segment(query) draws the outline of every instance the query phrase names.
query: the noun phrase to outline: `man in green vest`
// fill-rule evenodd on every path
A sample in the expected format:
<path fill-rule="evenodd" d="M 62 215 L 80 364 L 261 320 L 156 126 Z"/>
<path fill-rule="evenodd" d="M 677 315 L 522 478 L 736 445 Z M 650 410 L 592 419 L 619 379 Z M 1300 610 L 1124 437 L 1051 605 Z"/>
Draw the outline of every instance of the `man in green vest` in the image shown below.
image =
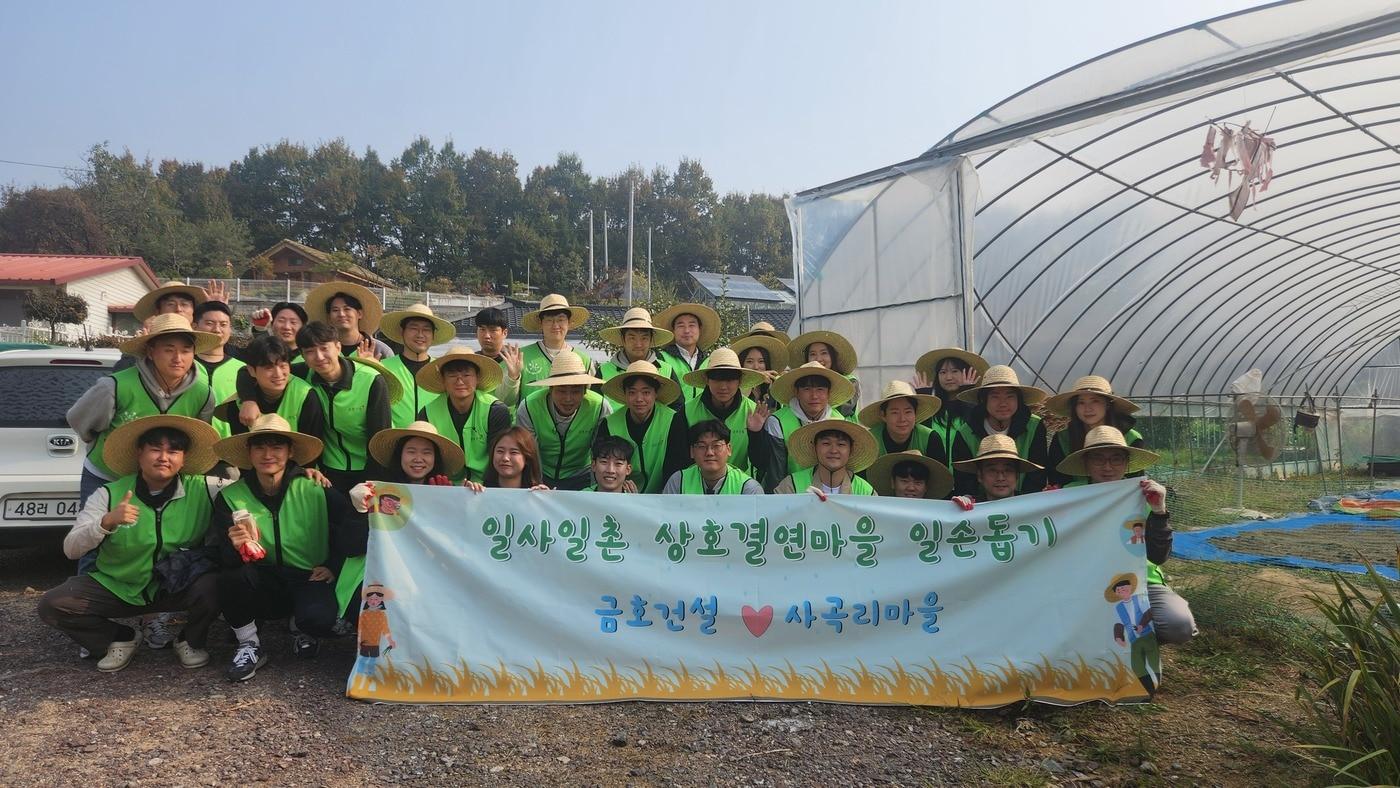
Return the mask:
<path fill-rule="evenodd" d="M 968 428 L 980 439 L 993 434 L 1004 435 L 1012 440 L 1020 457 L 1037 466 L 1037 470 L 1021 474 L 1016 493 L 1040 492 L 1046 486 L 1046 475 L 1043 469 L 1048 459 L 1048 445 L 1045 426 L 1040 417 L 1031 412 L 1030 407 L 1044 401 L 1049 395 L 1038 387 L 1021 385 L 1015 371 L 1010 366 L 994 365 L 987 370 L 978 386 L 959 392 L 958 399 L 973 406 L 967 417 Z M 954 456 L 965 459 L 966 448 L 954 443 Z"/>
<path fill-rule="evenodd" d="M 721 334 L 721 318 L 715 310 L 705 305 L 696 303 L 677 303 L 659 313 L 656 318 L 657 325 L 670 331 L 673 335 L 674 341 L 659 352 L 664 363 L 659 366 L 671 376 L 683 381 L 688 373 L 705 368 L 707 361 L 707 351 L 716 344 Z M 682 383 L 682 395 L 686 401 L 699 395 L 703 387 Z"/>
<path fill-rule="evenodd" d="M 1016 444 L 1009 436 L 995 433 L 981 439 L 977 454 L 974 458 L 956 462 L 952 470 L 971 474 L 977 481 L 977 491 L 956 496 L 952 499 L 967 510 L 971 509 L 974 501 L 998 500 L 1011 497 L 1018 493 L 1021 478 L 1026 474 L 1042 472 L 1042 467 L 1021 457 Z"/>
<path fill-rule="evenodd" d="M 765 378 L 759 373 L 742 367 L 734 350 L 722 347 L 714 350 L 707 360 L 705 368 L 687 373 L 684 381 L 699 390 L 699 395 L 685 401 L 683 409 L 688 425 L 710 420 L 722 421 L 730 431 L 730 464 L 750 474 L 754 473 L 748 447 L 754 439 L 760 438 L 766 415 L 761 419 L 755 416 L 757 402 L 744 395 L 749 389 L 762 383 Z"/>
<path fill-rule="evenodd" d="M 588 388 L 603 382 L 589 373 L 581 358 L 573 353 L 564 353 L 553 360 L 548 377 L 530 384 L 536 389 L 525 397 L 517 412 L 517 424 L 533 434 L 536 440 L 545 484 L 554 489 L 581 490 L 588 485 L 591 468 L 590 448 L 599 424 L 611 412 L 602 395 Z"/>
<path fill-rule="evenodd" d="M 364 555 L 367 530 L 364 519 L 355 515 L 345 494 L 306 477 L 300 469 L 315 460 L 323 450 L 320 439 L 294 431 L 276 413 L 262 416 L 248 432 L 218 441 L 213 448 L 221 458 L 244 473 L 240 480 L 224 488 L 213 507 L 211 528 L 219 545 L 221 572 L 217 575 L 219 608 L 239 643 L 227 673 L 229 680 L 242 681 L 251 678 L 269 659 L 259 640 L 256 621 L 292 617 L 293 654 L 306 659 L 319 653 L 319 638 L 332 636 L 341 608 L 336 597 L 336 582 L 348 555 Z"/>
<path fill-rule="evenodd" d="M 614 436 L 627 441 L 634 449 L 631 478 L 640 493 L 659 493 L 669 477 L 689 464 L 686 417 L 669 407 L 680 396 L 680 387 L 675 381 L 661 375 L 649 361 L 640 360 L 633 362 L 621 373 L 604 383 L 602 395 L 611 402 L 620 401 L 625 403 L 625 407 L 610 414 L 598 427 L 597 436 Z"/>
<path fill-rule="evenodd" d="M 593 484 L 585 488 L 585 491 L 613 493 L 638 493 L 637 485 L 630 479 L 633 472 L 632 460 L 634 453 L 634 444 L 628 440 L 605 434 L 594 441 L 591 451 L 593 457 L 592 468 Z"/>
<path fill-rule="evenodd" d="M 522 352 L 519 347 L 507 341 L 509 334 L 509 321 L 507 313 L 497 307 L 488 307 L 481 310 L 474 316 L 473 321 L 480 354 L 492 359 L 500 365 L 503 374 L 501 383 L 492 394 L 513 411 L 519 399 L 523 367 Z"/>
<path fill-rule="evenodd" d="M 652 323 L 650 314 L 645 308 L 635 307 L 627 310 L 620 325 L 602 329 L 599 333 L 600 338 L 620 349 L 600 365 L 600 376 L 606 383 L 624 370 L 634 361 L 647 361 L 670 378 L 675 379 L 664 361 L 655 350 L 673 341 L 673 336 L 670 331 L 656 327 Z M 624 405 L 618 400 L 609 400 L 616 411 Z"/>
<path fill-rule="evenodd" d="M 437 396 L 418 415 L 418 420 L 427 421 L 442 435 L 463 449 L 466 459 L 465 467 L 452 478 L 453 483 L 468 479 L 479 483 L 483 481 L 489 459 L 487 453 L 491 438 L 510 427 L 510 414 L 505 404 L 495 399 L 491 392 L 499 386 L 503 375 L 499 364 L 487 357 L 455 346 L 442 356 L 426 364 L 417 372 L 416 385 Z"/>
<path fill-rule="evenodd" d="M 374 368 L 356 359 L 342 356 L 340 336 L 326 323 L 314 321 L 301 329 L 298 335 L 298 346 L 308 367 L 305 378 L 320 401 L 326 422 L 324 452 L 321 457 L 321 469 L 338 489 L 347 490 L 370 477 L 368 442 L 379 431 L 391 427 L 389 385 Z"/>
<path fill-rule="evenodd" d="M 204 543 L 212 509 L 211 499 L 223 480 L 201 475 L 217 461 L 212 448 L 218 436 L 208 424 L 185 416 L 157 415 L 129 420 L 111 432 L 103 446 L 104 462 L 118 477 L 89 496 L 64 541 L 64 553 L 74 560 L 95 551 L 93 567 L 45 593 L 37 606 L 41 620 L 70 636 L 86 651 L 103 655 L 96 667 L 105 673 L 121 670 L 129 664 L 142 642 L 141 632 L 114 621 L 156 612 L 188 611 L 186 625 L 174 639 L 174 651 L 183 666 L 195 669 L 209 663 L 205 647 L 209 626 L 219 613 L 215 573 L 194 574 L 190 562 L 175 561 Z"/>
<path fill-rule="evenodd" d="M 313 392 L 309 383 L 293 374 L 291 359 L 293 350 L 283 342 L 279 334 L 270 333 L 255 337 L 243 351 L 247 374 L 252 380 L 251 396 L 246 400 L 236 394 L 220 405 L 216 414 L 216 422 L 221 421 L 227 424 L 231 435 L 247 432 L 248 424 L 264 413 L 276 413 L 286 420 L 295 430 L 309 434 L 323 434 L 325 422 L 320 400 Z M 243 407 L 249 403 L 257 410 L 246 421 L 242 415 Z"/>
<path fill-rule="evenodd" d="M 228 351 L 227 345 L 232 333 L 232 312 L 225 302 L 208 300 L 196 306 L 194 326 L 197 330 L 218 336 L 218 344 L 204 352 L 196 354 L 196 361 L 213 393 L 216 402 L 221 403 L 236 392 L 236 373 L 246 364 Z M 216 418 L 211 424 L 222 438 L 230 435 L 230 424 Z"/>
<path fill-rule="evenodd" d="M 579 328 L 586 323 L 591 313 L 585 308 L 572 306 L 564 296 L 557 294 L 549 294 L 542 300 L 538 309 L 527 313 L 521 319 L 522 327 L 528 332 L 539 332 L 543 338 L 521 350 L 522 370 L 520 380 L 519 399 L 524 402 L 534 391 L 528 387 L 550 376 L 553 363 L 565 355 L 573 355 L 578 359 L 587 374 L 596 376 L 596 365 L 588 355 L 568 344 L 567 336 L 570 331 Z"/>
<path fill-rule="evenodd" d="M 670 476 L 662 490 L 663 494 L 746 495 L 763 495 L 764 491 L 761 485 L 745 472 L 730 464 L 730 431 L 721 421 L 709 420 L 690 425 L 689 432 L 691 466 Z"/>
<path fill-rule="evenodd" d="M 799 469 L 782 480 L 774 490 L 775 495 L 811 491 L 823 500 L 832 494 L 876 495 L 873 487 L 857 474 L 871 465 L 877 457 L 876 442 L 869 430 L 859 424 L 838 417 L 806 424 L 792 433 L 789 443 L 790 457 L 798 463 Z"/>
<path fill-rule="evenodd" d="M 859 422 L 870 429 L 875 438 L 880 455 L 912 450 L 927 454 L 932 430 L 922 424 L 940 410 L 941 401 L 935 396 L 916 393 L 912 385 L 904 380 L 893 380 L 885 386 L 880 399 L 862 408 L 858 415 Z"/>
<path fill-rule="evenodd" d="M 400 381 L 404 394 L 391 406 L 391 420 L 394 428 L 403 428 L 418 419 L 418 415 L 439 395 L 416 384 L 415 377 L 423 367 L 431 361 L 428 351 L 434 345 L 449 343 L 456 335 L 455 327 L 450 323 L 434 315 L 431 309 L 423 304 L 414 304 L 404 310 L 386 313 L 381 322 L 382 332 L 386 338 L 403 346 L 402 353 L 383 360 L 383 366 Z"/>
<path fill-rule="evenodd" d="M 770 415 L 765 404 L 758 404 L 752 418 L 764 420 L 763 433 L 750 439 L 750 456 L 758 476 L 768 490 L 775 487 L 781 480 L 802 467 L 791 456 L 790 437 L 802 426 L 815 422 L 843 418 L 834 409 L 853 395 L 853 386 L 843 375 L 814 361 L 790 370 L 775 380 L 769 392 L 783 406 Z"/>
<path fill-rule="evenodd" d="M 883 496 L 935 500 L 944 498 L 951 493 L 954 484 L 952 472 L 939 461 L 929 457 L 918 451 L 910 449 L 881 455 L 863 474 L 878 495 Z"/>

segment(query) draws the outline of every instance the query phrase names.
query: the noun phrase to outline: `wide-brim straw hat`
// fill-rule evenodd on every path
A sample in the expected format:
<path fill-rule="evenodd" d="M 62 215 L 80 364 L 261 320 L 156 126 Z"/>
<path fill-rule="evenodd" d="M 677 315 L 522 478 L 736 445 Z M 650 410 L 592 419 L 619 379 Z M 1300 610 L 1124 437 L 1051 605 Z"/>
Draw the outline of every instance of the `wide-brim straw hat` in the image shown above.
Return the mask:
<path fill-rule="evenodd" d="M 763 350 L 767 353 L 769 369 L 781 372 L 787 365 L 787 347 L 788 341 L 764 334 L 751 334 L 737 339 L 728 346 L 735 353 L 741 364 L 744 356 L 749 350 L 756 348 Z"/>
<path fill-rule="evenodd" d="M 370 368 L 379 373 L 385 382 L 390 403 L 397 403 L 406 393 L 402 383 L 397 376 L 380 362 L 376 360 L 362 357 L 357 354 L 345 357 L 355 363 L 360 364 Z"/>
<path fill-rule="evenodd" d="M 740 376 L 739 385 L 741 391 L 746 392 L 766 380 L 761 373 L 741 367 L 736 351 L 726 347 L 714 350 L 707 359 L 705 367 L 688 372 L 681 378 L 685 384 L 699 388 L 705 387 L 708 382 L 709 373 L 722 370 L 739 372 Z"/>
<path fill-rule="evenodd" d="M 624 382 L 629 378 L 640 376 L 653 381 L 657 388 L 657 400 L 667 405 L 673 403 L 681 394 L 680 386 L 672 379 L 661 375 L 655 365 L 645 360 L 630 362 L 625 370 L 618 373 L 602 385 L 602 394 L 615 402 L 625 402 Z"/>
<path fill-rule="evenodd" d="M 815 442 L 820 433 L 828 431 L 838 431 L 847 435 L 852 441 L 851 453 L 846 468 L 853 473 L 865 470 L 875 461 L 879 453 L 876 440 L 869 430 L 857 423 L 840 418 L 833 418 L 809 423 L 794 431 L 788 441 L 788 449 L 795 463 L 802 468 L 812 467 L 818 464 Z"/>
<path fill-rule="evenodd" d="M 403 428 L 394 428 L 381 430 L 372 437 L 368 445 L 369 453 L 380 466 L 391 470 L 396 459 L 394 455 L 395 449 L 401 439 L 409 437 L 419 437 L 429 440 L 437 447 L 443 472 L 450 476 L 456 474 L 465 467 L 465 457 L 464 450 L 449 438 L 440 434 L 434 425 L 425 421 L 416 421 Z"/>
<path fill-rule="evenodd" d="M 138 300 L 133 308 L 133 316 L 139 321 L 143 322 L 157 314 L 157 303 L 165 296 L 171 294 L 181 294 L 189 296 L 197 306 L 208 300 L 206 292 L 200 287 L 183 283 L 178 281 L 167 281 L 159 287 L 145 294 Z"/>
<path fill-rule="evenodd" d="M 1101 376 L 1090 375 L 1079 378 L 1069 390 L 1048 398 L 1045 402 L 1045 409 L 1051 413 L 1064 417 L 1071 417 L 1071 400 L 1081 394 L 1092 394 L 1100 396 L 1109 401 L 1111 407 L 1115 412 L 1125 415 L 1129 415 L 1138 411 L 1139 407 L 1134 403 L 1113 393 L 1110 382 Z"/>
<path fill-rule="evenodd" d="M 532 382 L 531 386 L 546 387 L 576 385 L 591 386 L 605 383 L 600 379 L 589 374 L 582 359 L 574 352 L 565 352 L 552 361 L 549 376 L 543 379 Z"/>
<path fill-rule="evenodd" d="M 954 463 L 954 470 L 971 473 L 975 473 L 980 462 L 995 460 L 1004 460 L 1013 462 L 1021 473 L 1043 470 L 1042 466 L 1020 457 L 1014 440 L 1008 436 L 999 434 L 991 434 L 981 439 L 977 454 L 974 458 Z"/>
<path fill-rule="evenodd" d="M 893 473 L 896 466 L 905 462 L 912 462 L 926 468 L 929 474 L 924 497 L 928 499 L 941 499 L 953 489 L 953 476 L 950 470 L 942 463 L 915 450 L 884 454 L 877 458 L 866 471 L 865 477 L 880 496 L 894 496 Z"/>
<path fill-rule="evenodd" d="M 1074 476 L 1088 476 L 1085 466 L 1085 458 L 1088 452 L 1099 449 L 1120 449 L 1128 452 L 1128 464 L 1125 475 L 1139 472 L 1156 463 L 1160 457 L 1154 452 L 1128 445 L 1121 431 L 1112 426 L 1103 425 L 1090 429 L 1085 436 L 1083 448 L 1068 455 L 1057 465 L 1056 470 L 1063 474 Z"/>
<path fill-rule="evenodd" d="M 799 335 L 788 344 L 787 353 L 789 366 L 795 368 L 808 363 L 807 352 L 810 345 L 818 342 L 826 344 L 836 352 L 836 371 L 843 375 L 850 375 L 857 367 L 857 356 L 853 345 L 844 337 L 834 332 L 822 330 L 816 330 Z"/>
<path fill-rule="evenodd" d="M 386 313 L 382 317 L 380 330 L 385 337 L 399 344 L 403 344 L 402 323 L 409 318 L 426 320 L 434 326 L 433 344 L 439 345 L 448 343 L 456 337 L 456 329 L 454 325 L 442 318 L 436 316 L 426 304 L 413 304 L 405 309 Z"/>
<path fill-rule="evenodd" d="M 931 380 L 936 377 L 938 364 L 945 358 L 954 358 L 967 364 L 980 375 L 985 373 L 991 365 L 978 354 L 959 348 L 948 347 L 930 350 L 919 357 L 915 364 L 915 369 L 923 374 Z"/>
<path fill-rule="evenodd" d="M 290 424 L 277 413 L 263 414 L 250 426 L 249 431 L 219 440 L 214 446 L 215 451 L 221 459 L 233 466 L 242 469 L 250 469 L 252 465 L 249 455 L 249 443 L 255 436 L 278 435 L 291 441 L 291 460 L 304 467 L 320 456 L 323 449 L 322 441 L 314 436 L 292 430 Z"/>
<path fill-rule="evenodd" d="M 158 337 L 179 334 L 191 335 L 194 342 L 194 353 L 199 354 L 206 353 L 219 345 L 221 341 L 219 337 L 212 333 L 195 330 L 185 316 L 175 313 L 166 313 L 151 317 L 145 324 L 145 333 L 122 342 L 119 347 L 124 354 L 143 358 L 150 342 Z"/>
<path fill-rule="evenodd" d="M 329 322 L 328 302 L 338 294 L 344 294 L 354 297 L 360 302 L 362 314 L 359 323 L 359 331 L 370 337 L 379 329 L 383 315 L 383 307 L 377 294 L 362 285 L 341 281 L 331 281 L 319 285 L 308 292 L 305 302 L 306 312 L 312 321 Z"/>
<path fill-rule="evenodd" d="M 415 379 L 417 385 L 427 391 L 437 393 L 446 393 L 446 387 L 442 372 L 442 366 L 454 362 L 470 362 L 478 368 L 477 391 L 493 392 L 503 382 L 503 372 L 498 362 L 484 355 L 459 347 L 449 348 L 446 353 L 424 365 L 416 374 Z"/>
<path fill-rule="evenodd" d="M 647 330 L 652 332 L 650 347 L 662 347 L 673 341 L 674 337 L 672 332 L 653 324 L 649 311 L 641 307 L 635 307 L 627 310 L 620 325 L 603 329 L 599 331 L 600 338 L 609 343 L 619 347 L 623 346 L 623 331 L 628 329 Z"/>
<path fill-rule="evenodd" d="M 114 429 L 108 436 L 103 448 L 102 459 L 107 466 L 122 477 L 138 472 L 137 453 L 137 440 L 148 430 L 163 427 L 175 428 L 189 437 L 189 444 L 181 474 L 199 475 L 207 472 L 218 460 L 214 447 L 219 438 L 218 434 L 209 423 L 189 417 L 173 415 L 157 415 L 139 418 L 129 421 Z"/>
<path fill-rule="evenodd" d="M 883 422 L 882 408 L 888 403 L 900 399 L 910 399 L 914 401 L 916 423 L 921 423 L 931 418 L 940 410 L 942 403 L 937 396 L 918 394 L 911 384 L 902 380 L 892 380 L 885 386 L 880 399 L 866 406 L 859 411 L 858 420 L 867 427 L 872 429 Z"/>
<path fill-rule="evenodd" d="M 1047 398 L 1047 392 L 1036 387 L 1022 385 L 1014 369 L 1004 365 L 995 365 L 986 370 L 979 385 L 967 389 L 959 393 L 957 398 L 961 401 L 977 405 L 981 392 L 994 388 L 1014 388 L 1020 392 L 1022 401 L 1027 406 L 1041 402 Z"/>
<path fill-rule="evenodd" d="M 786 332 L 778 330 L 770 323 L 765 321 L 761 321 L 756 323 L 746 332 L 740 335 L 740 338 L 746 338 L 752 336 L 765 336 L 780 341 L 785 347 L 792 339 Z"/>
<path fill-rule="evenodd" d="M 545 312 L 560 311 L 568 311 L 570 315 L 569 330 L 577 329 L 588 320 L 590 313 L 586 308 L 571 306 L 565 296 L 558 294 L 547 294 L 540 303 L 539 308 L 522 316 L 522 326 L 526 331 L 537 332 L 541 330 L 541 323 L 540 319 Z"/>
<path fill-rule="evenodd" d="M 814 376 L 825 378 L 830 384 L 829 406 L 835 408 L 849 401 L 854 395 L 854 385 L 843 375 L 816 362 L 808 362 L 792 368 L 774 381 L 770 388 L 770 395 L 780 404 L 787 404 L 794 395 L 797 381 L 805 377 Z"/>
<path fill-rule="evenodd" d="M 1114 576 L 1106 587 L 1104 593 L 1104 597 L 1107 602 L 1114 603 L 1120 601 L 1114 591 L 1115 587 L 1122 583 L 1127 582 L 1130 586 L 1131 591 L 1130 596 L 1136 594 L 1138 583 L 1135 573 L 1121 573 Z"/>
<path fill-rule="evenodd" d="M 719 340 L 721 332 L 721 318 L 713 308 L 700 303 L 686 302 L 672 305 L 656 315 L 655 323 L 668 329 L 674 331 L 673 326 L 675 319 L 684 314 L 694 315 L 700 321 L 700 335 L 697 346 L 705 350 L 711 347 Z"/>

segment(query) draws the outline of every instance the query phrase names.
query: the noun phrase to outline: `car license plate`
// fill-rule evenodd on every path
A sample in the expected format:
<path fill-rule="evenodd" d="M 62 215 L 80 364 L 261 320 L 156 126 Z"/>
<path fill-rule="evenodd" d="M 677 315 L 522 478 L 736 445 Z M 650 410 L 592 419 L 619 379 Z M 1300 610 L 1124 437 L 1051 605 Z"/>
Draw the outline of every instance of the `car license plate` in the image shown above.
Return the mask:
<path fill-rule="evenodd" d="M 4 520 L 65 520 L 74 518 L 80 509 L 78 498 L 38 498 L 10 497 L 5 500 L 3 514 Z"/>

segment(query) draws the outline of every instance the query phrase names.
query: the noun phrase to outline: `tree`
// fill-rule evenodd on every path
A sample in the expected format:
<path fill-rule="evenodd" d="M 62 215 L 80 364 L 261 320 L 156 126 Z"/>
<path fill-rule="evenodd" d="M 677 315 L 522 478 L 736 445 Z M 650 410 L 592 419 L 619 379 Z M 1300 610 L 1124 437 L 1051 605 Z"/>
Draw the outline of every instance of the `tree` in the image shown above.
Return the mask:
<path fill-rule="evenodd" d="M 108 254 L 108 241 L 99 221 L 77 191 L 71 188 L 47 189 L 35 187 L 22 192 L 12 188 L 0 192 L 0 251 L 60 254 Z"/>
<path fill-rule="evenodd" d="M 57 342 L 57 325 L 62 324 L 79 324 L 84 322 L 88 315 L 88 306 L 86 301 L 78 296 L 68 294 L 62 287 L 50 289 L 40 288 L 29 291 L 22 307 L 27 320 L 47 322 L 50 328 L 50 342 Z"/>

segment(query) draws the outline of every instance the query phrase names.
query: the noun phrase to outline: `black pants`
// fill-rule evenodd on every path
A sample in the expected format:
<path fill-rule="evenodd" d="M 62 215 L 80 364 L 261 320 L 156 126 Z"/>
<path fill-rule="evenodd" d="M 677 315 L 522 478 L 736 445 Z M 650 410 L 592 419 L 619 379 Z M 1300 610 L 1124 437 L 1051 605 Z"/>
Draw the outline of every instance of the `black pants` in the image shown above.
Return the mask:
<path fill-rule="evenodd" d="M 252 623 L 256 619 L 278 619 L 294 615 L 298 629 L 315 637 L 331 636 L 338 612 L 333 582 L 309 581 L 309 571 L 290 567 L 280 567 L 253 562 L 236 569 L 226 570 L 218 575 L 218 600 L 229 627 L 236 628 Z"/>
<path fill-rule="evenodd" d="M 63 632 L 89 651 L 101 655 L 127 628 L 111 620 L 158 612 L 188 611 L 188 619 L 179 639 L 198 649 L 205 648 L 210 625 L 219 612 L 216 574 L 209 573 L 197 578 L 190 587 L 177 595 L 160 590 L 149 605 L 132 605 L 119 598 L 89 575 L 75 576 L 44 594 L 38 605 L 38 614 L 45 623 Z"/>

